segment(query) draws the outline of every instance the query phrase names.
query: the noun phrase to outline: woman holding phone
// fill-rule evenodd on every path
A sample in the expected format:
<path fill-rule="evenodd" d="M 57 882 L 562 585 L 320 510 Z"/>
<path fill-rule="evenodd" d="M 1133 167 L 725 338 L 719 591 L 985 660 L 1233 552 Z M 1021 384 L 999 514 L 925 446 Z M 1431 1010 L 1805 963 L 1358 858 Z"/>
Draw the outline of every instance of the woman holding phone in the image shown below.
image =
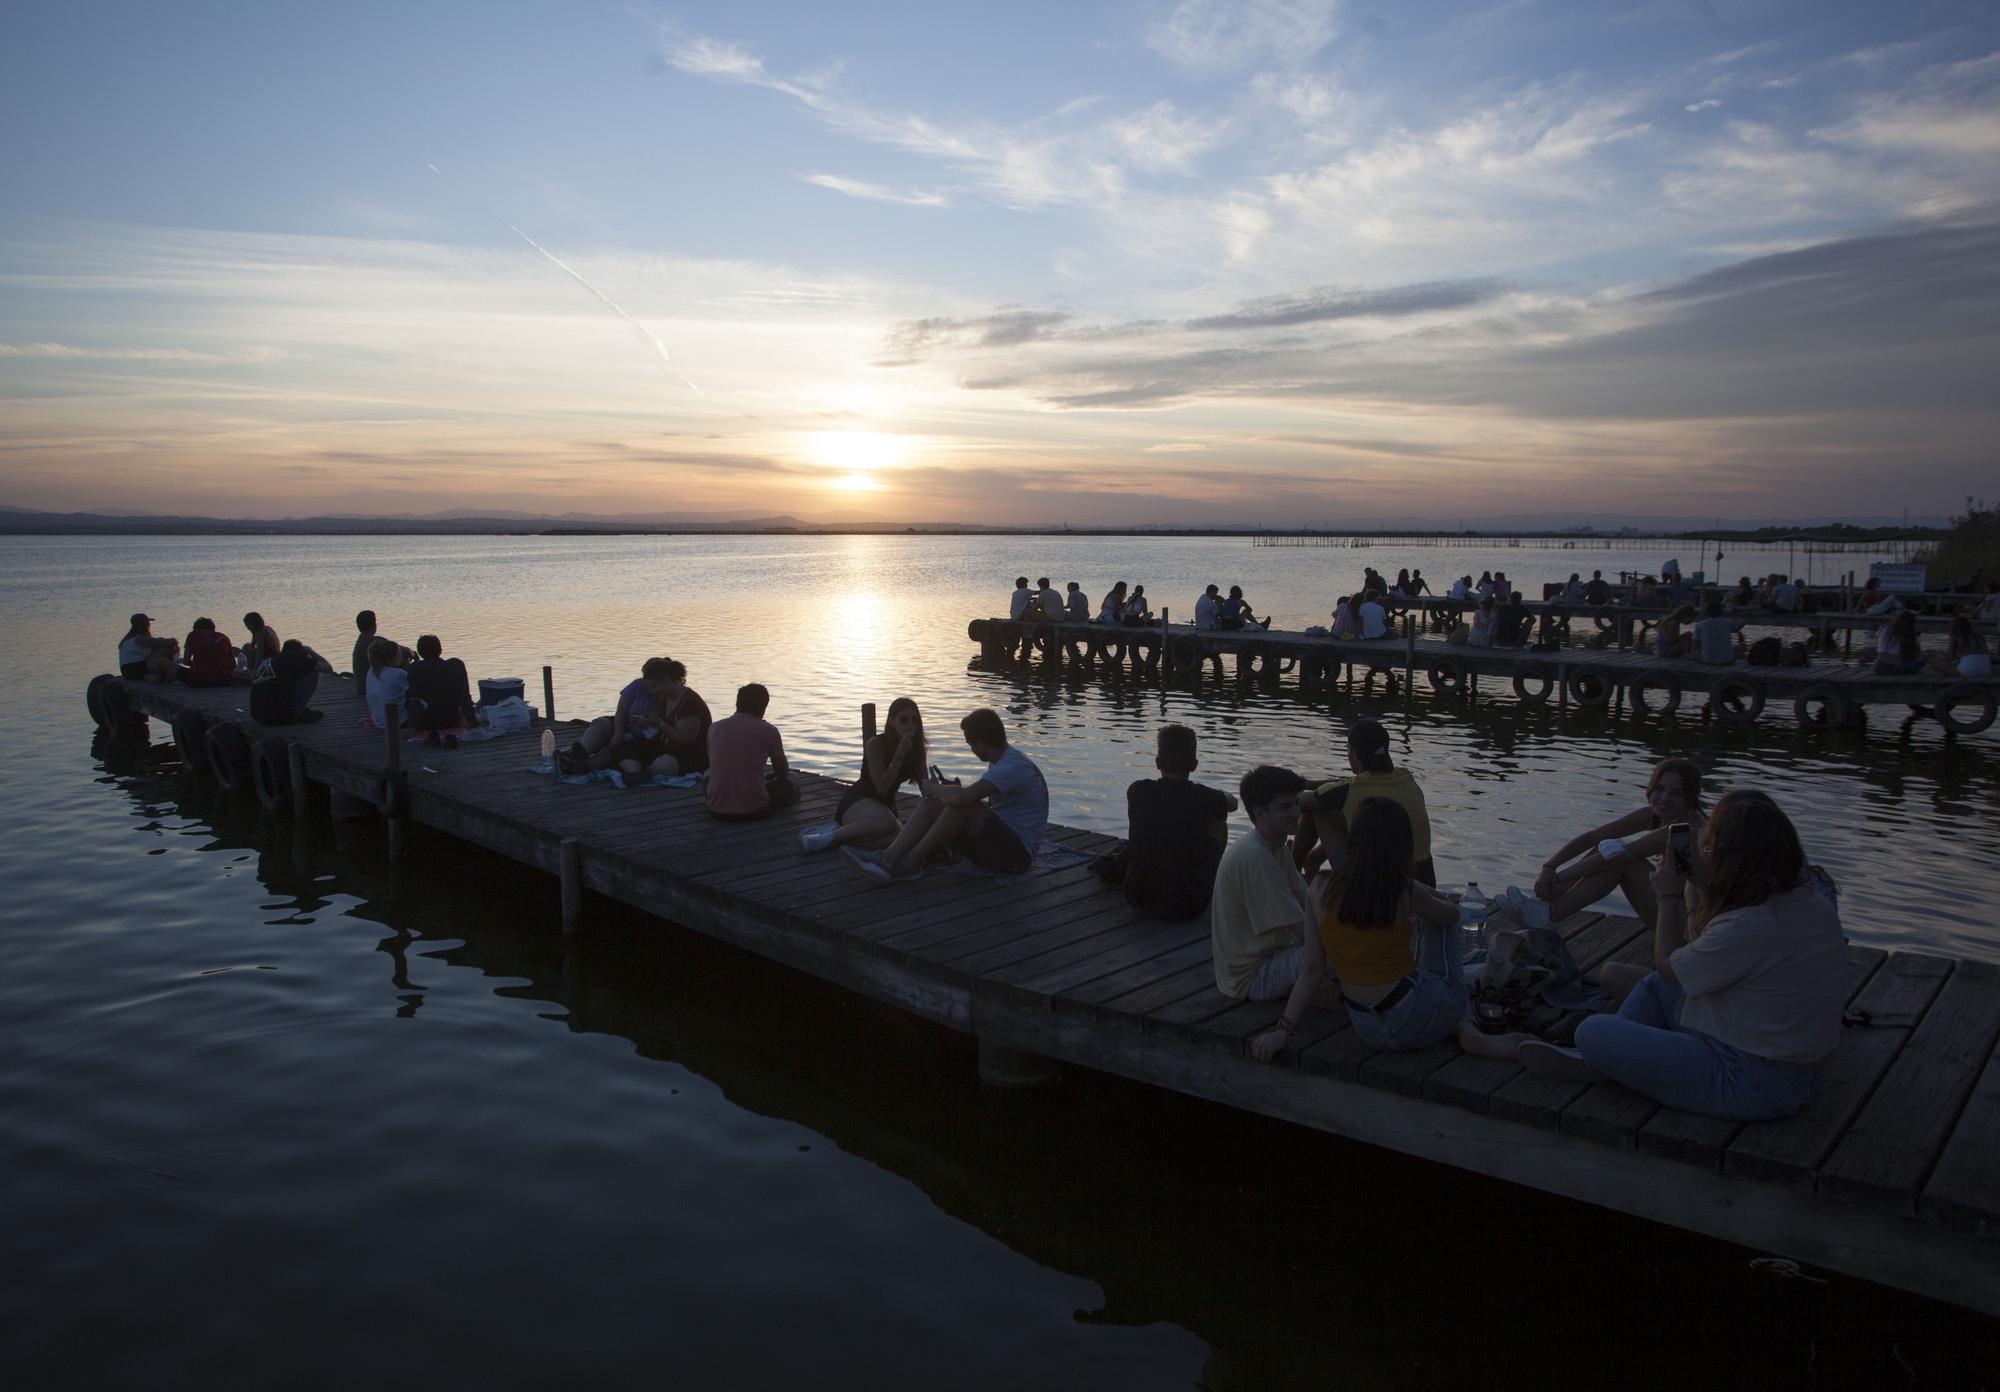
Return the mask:
<path fill-rule="evenodd" d="M 1639 918 L 1650 928 L 1656 923 L 1657 907 L 1649 876 L 1651 859 L 1665 848 L 1667 827 L 1676 822 L 1691 822 L 1697 835 L 1705 816 L 1701 802 L 1702 772 L 1696 764 L 1686 758 L 1668 758 L 1655 765 L 1646 784 L 1646 805 L 1575 836 L 1543 863 L 1530 896 L 1517 887 L 1509 887 L 1501 901 L 1511 915 L 1527 926 L 1546 927 L 1590 906 L 1614 890 L 1622 888 Z"/>
<path fill-rule="evenodd" d="M 896 795 L 903 784 L 922 785 L 925 776 L 927 745 L 919 707 L 910 697 L 896 698 L 888 708 L 884 729 L 865 744 L 862 774 L 842 797 L 835 810 L 835 827 L 812 827 L 801 832 L 801 849 L 810 853 L 848 844 L 877 848 L 889 846 L 904 825 L 895 812 Z"/>
<path fill-rule="evenodd" d="M 1582 1080 L 1609 1078 L 1671 1108 L 1732 1120 L 1766 1120 L 1793 1115 L 1819 1090 L 1819 1069 L 1837 1048 L 1849 979 L 1846 943 L 1836 911 L 1807 881 L 1805 856 L 1794 826 L 1766 793 L 1739 789 L 1720 797 L 1701 835 L 1685 827 L 1686 863 L 1671 846 L 1650 878 L 1659 910 L 1654 931 L 1653 970 L 1628 993 L 1616 1013 L 1592 1016 L 1576 1028 L 1574 1050 L 1534 1040 L 1520 1044 L 1518 1061 L 1537 1076 Z M 1689 884 L 1702 886 L 1704 906 L 1690 915 L 1686 897 Z"/>

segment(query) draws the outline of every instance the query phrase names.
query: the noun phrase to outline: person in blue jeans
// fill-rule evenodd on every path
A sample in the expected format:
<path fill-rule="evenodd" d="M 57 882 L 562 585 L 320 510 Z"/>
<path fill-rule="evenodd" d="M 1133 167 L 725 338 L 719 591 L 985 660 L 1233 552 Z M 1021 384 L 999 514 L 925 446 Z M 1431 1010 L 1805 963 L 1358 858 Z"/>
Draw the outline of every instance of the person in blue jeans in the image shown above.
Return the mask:
<path fill-rule="evenodd" d="M 1805 856 L 1794 826 L 1766 793 L 1742 789 L 1719 798 L 1684 867 L 1670 849 L 1651 878 L 1660 905 L 1654 937 L 1654 971 L 1631 988 L 1615 1014 L 1595 1015 L 1576 1028 L 1574 1050 L 1535 1040 L 1520 1045 L 1519 1062 L 1538 1077 L 1610 1079 L 1674 1109 L 1733 1120 L 1768 1120 L 1795 1114 L 1817 1093 L 1821 1067 L 1837 1048 L 1849 976 L 1846 944 L 1836 911 L 1807 881 Z M 1686 900 L 1693 885 L 1703 905 L 1690 919 Z"/>
<path fill-rule="evenodd" d="M 1399 803 L 1381 797 L 1362 801 L 1348 829 L 1347 857 L 1331 881 L 1318 929 L 1327 959 L 1338 979 L 1354 1034 L 1378 1050 L 1397 1051 L 1421 1048 L 1456 1036 L 1463 1047 L 1477 1031 L 1468 1018 L 1469 998 L 1462 957 L 1456 944 L 1459 907 L 1414 877 L 1414 838 L 1410 816 Z M 1288 1034 L 1297 1024 L 1288 1014 L 1277 1027 Z"/>

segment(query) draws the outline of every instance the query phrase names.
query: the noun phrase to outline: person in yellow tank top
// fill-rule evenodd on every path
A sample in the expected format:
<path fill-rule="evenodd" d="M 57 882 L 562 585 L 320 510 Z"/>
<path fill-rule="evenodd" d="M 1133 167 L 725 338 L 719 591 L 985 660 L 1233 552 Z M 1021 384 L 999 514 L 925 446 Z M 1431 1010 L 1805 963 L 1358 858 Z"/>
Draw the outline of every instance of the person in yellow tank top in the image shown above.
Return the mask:
<path fill-rule="evenodd" d="M 1469 1019 L 1469 995 L 1456 935 L 1458 906 L 1413 878 L 1414 848 L 1410 816 L 1397 801 L 1372 797 L 1356 808 L 1347 832 L 1347 856 L 1332 880 L 1317 929 L 1328 961 L 1338 978 L 1355 1035 L 1378 1050 L 1413 1050 L 1456 1037 L 1463 1047 L 1478 1032 Z"/>

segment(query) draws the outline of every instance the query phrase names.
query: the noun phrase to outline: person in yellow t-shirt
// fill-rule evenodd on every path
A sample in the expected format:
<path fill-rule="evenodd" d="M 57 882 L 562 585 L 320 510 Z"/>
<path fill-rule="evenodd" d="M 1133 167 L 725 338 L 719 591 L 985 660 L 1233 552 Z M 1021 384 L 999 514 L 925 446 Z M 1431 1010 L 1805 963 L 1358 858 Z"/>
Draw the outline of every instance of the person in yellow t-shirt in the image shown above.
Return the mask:
<path fill-rule="evenodd" d="M 1409 770 L 1396 768 L 1391 758 L 1387 729 L 1374 718 L 1361 718 L 1349 726 L 1348 757 L 1353 778 L 1328 782 L 1300 797 L 1301 812 L 1310 818 L 1295 847 L 1296 862 L 1302 871 L 1310 872 L 1324 859 L 1336 867 L 1345 854 L 1348 835 L 1360 807 L 1370 799 L 1381 798 L 1401 806 L 1411 823 L 1415 860 L 1411 877 L 1433 890 L 1438 882 L 1432 855 L 1432 830 L 1422 789 Z"/>

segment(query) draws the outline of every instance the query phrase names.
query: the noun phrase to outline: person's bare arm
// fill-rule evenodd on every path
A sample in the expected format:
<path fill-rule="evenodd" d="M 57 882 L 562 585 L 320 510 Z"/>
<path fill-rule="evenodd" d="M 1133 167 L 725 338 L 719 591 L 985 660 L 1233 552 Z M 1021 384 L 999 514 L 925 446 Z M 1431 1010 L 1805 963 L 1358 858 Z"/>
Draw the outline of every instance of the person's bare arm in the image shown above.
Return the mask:
<path fill-rule="evenodd" d="M 1457 904 L 1424 885 L 1413 882 L 1410 886 L 1411 902 L 1414 912 L 1424 921 L 1440 927 L 1456 927 L 1460 920 L 1460 910 Z"/>
<path fill-rule="evenodd" d="M 893 798 L 900 783 L 900 774 L 913 743 L 910 737 L 906 736 L 899 740 L 891 753 L 883 740 L 872 741 L 864 753 L 865 774 L 869 784 L 883 798 Z"/>
<path fill-rule="evenodd" d="M 1272 1029 L 1253 1038 L 1250 1044 L 1252 1056 L 1266 1062 L 1286 1045 L 1300 1024 L 1325 973 L 1326 964 L 1324 950 L 1305 895 L 1300 894 L 1303 916 L 1301 926 L 1303 953 L 1301 970 L 1278 1020 Z"/>
<path fill-rule="evenodd" d="M 1602 840 L 1632 836 L 1647 829 L 1651 819 L 1650 809 L 1641 808 L 1576 836 L 1562 846 L 1543 866 L 1535 884 L 1537 897 L 1553 901 L 1560 885 L 1604 866 L 1604 861 L 1595 850 Z M 1573 866 L 1568 863 L 1577 856 L 1582 856 Z"/>
<path fill-rule="evenodd" d="M 981 779 L 968 786 L 946 783 L 929 784 L 929 791 L 939 802 L 948 807 L 968 807 L 983 801 L 998 790 L 989 780 Z"/>
<path fill-rule="evenodd" d="M 626 738 L 631 702 L 631 695 L 622 692 L 614 712 L 610 742 L 614 744 Z"/>

